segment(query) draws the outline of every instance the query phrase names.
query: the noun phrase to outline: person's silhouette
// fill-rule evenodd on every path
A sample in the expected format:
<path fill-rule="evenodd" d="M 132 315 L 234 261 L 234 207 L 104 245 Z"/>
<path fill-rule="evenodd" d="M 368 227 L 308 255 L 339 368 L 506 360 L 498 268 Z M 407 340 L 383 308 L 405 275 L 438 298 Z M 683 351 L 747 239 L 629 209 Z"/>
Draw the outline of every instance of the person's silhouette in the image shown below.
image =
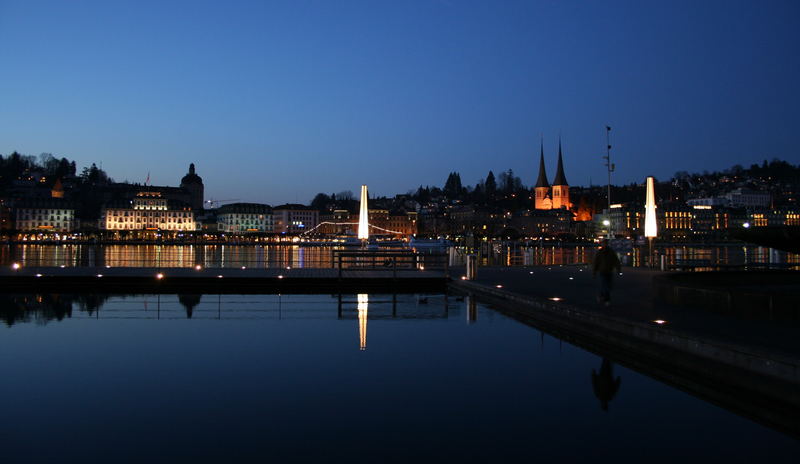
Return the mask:
<path fill-rule="evenodd" d="M 603 358 L 599 373 L 593 369 L 592 372 L 592 382 L 594 393 L 600 402 L 603 411 L 608 411 L 608 404 L 616 395 L 620 387 L 621 381 L 620 377 L 613 378 L 613 365 L 608 359 Z"/>

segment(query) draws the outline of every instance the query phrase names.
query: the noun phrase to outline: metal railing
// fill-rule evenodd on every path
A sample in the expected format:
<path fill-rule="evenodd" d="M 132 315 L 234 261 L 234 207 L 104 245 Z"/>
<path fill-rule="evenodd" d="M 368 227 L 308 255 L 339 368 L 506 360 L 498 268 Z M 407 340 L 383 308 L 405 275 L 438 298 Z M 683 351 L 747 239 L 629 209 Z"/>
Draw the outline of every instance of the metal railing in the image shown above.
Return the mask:
<path fill-rule="evenodd" d="M 341 278 L 343 270 L 391 270 L 393 278 L 396 278 L 398 271 L 410 271 L 439 270 L 444 272 L 445 276 L 449 276 L 449 257 L 447 253 L 421 253 L 412 251 L 376 250 L 333 250 L 332 255 L 333 266 L 338 269 L 338 274 Z"/>

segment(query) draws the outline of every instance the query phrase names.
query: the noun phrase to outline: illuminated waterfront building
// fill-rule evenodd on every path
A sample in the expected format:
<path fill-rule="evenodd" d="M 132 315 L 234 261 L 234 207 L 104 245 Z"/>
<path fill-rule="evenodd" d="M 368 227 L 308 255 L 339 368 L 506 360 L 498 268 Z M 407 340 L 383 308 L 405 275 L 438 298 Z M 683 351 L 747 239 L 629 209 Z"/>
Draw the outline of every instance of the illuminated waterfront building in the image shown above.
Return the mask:
<path fill-rule="evenodd" d="M 689 205 L 673 202 L 662 205 L 656 212 L 659 235 L 669 240 L 680 241 L 687 241 L 728 238 L 730 230 L 741 228 L 745 223 L 750 228 L 800 226 L 800 213 L 794 209 L 770 209 L 760 208 L 754 209 L 719 207 L 700 204 Z M 600 229 L 602 220 L 610 219 L 614 235 L 632 237 L 644 235 L 644 217 L 641 206 L 635 204 L 614 204 L 605 214 L 597 216 L 596 229 Z"/>
<path fill-rule="evenodd" d="M 392 213 L 385 209 L 369 209 L 368 214 L 370 228 L 369 235 L 390 236 L 400 238 L 418 234 L 418 216 L 416 212 L 398 213 Z M 360 216 L 345 210 L 337 210 L 332 213 L 318 216 L 320 225 L 313 233 L 324 235 L 356 235 Z"/>
<path fill-rule="evenodd" d="M 60 198 L 40 198 L 23 200 L 15 204 L 15 209 L 16 229 L 23 231 L 35 231 L 70 232 L 75 229 L 75 209 L 72 204 Z"/>
<path fill-rule="evenodd" d="M 712 197 L 693 198 L 686 201 L 691 206 L 709 206 L 716 207 L 723 206 L 727 207 L 760 208 L 770 208 L 772 201 L 771 193 L 741 188 L 738 188 L 720 196 Z"/>
<path fill-rule="evenodd" d="M 307 206 L 296 204 L 285 204 L 273 208 L 273 216 L 274 232 L 282 234 L 299 234 L 315 228 L 319 222 L 319 212 Z"/>
<path fill-rule="evenodd" d="M 381 209 L 370 209 L 368 213 L 370 228 L 370 233 L 376 235 L 387 235 L 399 237 L 414 235 L 417 233 L 417 212 L 390 214 L 389 210 Z M 356 222 L 360 219 L 357 216 Z"/>
<path fill-rule="evenodd" d="M 504 229 L 508 234 L 512 231 L 522 237 L 529 238 L 548 237 L 561 235 L 571 233 L 573 224 L 572 217 L 572 213 L 564 209 L 555 209 L 547 211 L 534 210 L 524 214 L 516 215 L 505 220 L 504 225 Z"/>
<path fill-rule="evenodd" d="M 159 191 L 140 191 L 132 200 L 116 203 L 110 203 L 102 210 L 100 222 L 100 229 L 112 231 L 131 230 L 196 231 L 195 213 L 189 205 L 173 200 L 167 200 Z"/>
<path fill-rule="evenodd" d="M 725 197 L 728 201 L 730 206 L 734 207 L 757 208 L 769 208 L 771 204 L 771 195 L 767 192 L 763 192 L 740 188 L 738 188 L 726 194 Z"/>
<path fill-rule="evenodd" d="M 238 234 L 263 233 L 269 233 L 273 232 L 273 212 L 269 205 L 253 203 L 232 203 L 221 206 L 217 211 L 217 230 L 220 232 Z"/>

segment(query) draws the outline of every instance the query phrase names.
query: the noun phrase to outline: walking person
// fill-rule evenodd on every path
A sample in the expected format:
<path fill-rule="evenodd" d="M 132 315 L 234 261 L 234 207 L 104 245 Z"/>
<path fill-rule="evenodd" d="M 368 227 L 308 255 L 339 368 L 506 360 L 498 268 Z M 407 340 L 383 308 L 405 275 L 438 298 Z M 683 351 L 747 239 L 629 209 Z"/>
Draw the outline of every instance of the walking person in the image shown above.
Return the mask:
<path fill-rule="evenodd" d="M 593 265 L 593 278 L 600 274 L 598 302 L 610 307 L 610 300 L 613 283 L 613 271 L 621 272 L 621 264 L 616 253 L 611 247 L 608 239 L 603 239 L 601 249 L 595 254 Z"/>

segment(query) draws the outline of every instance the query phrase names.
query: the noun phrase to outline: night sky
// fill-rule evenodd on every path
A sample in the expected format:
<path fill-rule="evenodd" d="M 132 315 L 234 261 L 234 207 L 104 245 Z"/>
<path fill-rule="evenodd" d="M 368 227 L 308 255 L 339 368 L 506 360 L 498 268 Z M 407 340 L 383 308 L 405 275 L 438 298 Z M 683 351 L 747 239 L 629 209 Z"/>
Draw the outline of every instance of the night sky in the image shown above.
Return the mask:
<path fill-rule="evenodd" d="M 555 173 L 557 139 L 562 136 L 567 178 L 573 186 L 604 183 L 605 124 L 611 125 L 618 183 L 641 182 L 647 174 L 666 179 L 678 170 L 699 171 L 747 165 L 776 157 L 799 164 L 800 104 L 800 1 L 463 2 L 455 0 L 429 1 L 145 2 L 0 0 L 0 153 L 53 154 L 77 160 L 80 167 L 97 161 L 116 180 L 144 181 L 149 170 L 153 184 L 176 185 L 193 161 L 206 184 L 206 198 L 278 203 L 310 200 L 316 192 L 358 191 L 360 184 L 369 183 L 371 194 L 394 195 L 426 184 L 442 186 L 450 171 L 459 171 L 464 182 L 472 185 L 491 171 L 513 170 L 528 186 L 535 182 L 540 133 L 544 138 L 549 176 Z"/>

